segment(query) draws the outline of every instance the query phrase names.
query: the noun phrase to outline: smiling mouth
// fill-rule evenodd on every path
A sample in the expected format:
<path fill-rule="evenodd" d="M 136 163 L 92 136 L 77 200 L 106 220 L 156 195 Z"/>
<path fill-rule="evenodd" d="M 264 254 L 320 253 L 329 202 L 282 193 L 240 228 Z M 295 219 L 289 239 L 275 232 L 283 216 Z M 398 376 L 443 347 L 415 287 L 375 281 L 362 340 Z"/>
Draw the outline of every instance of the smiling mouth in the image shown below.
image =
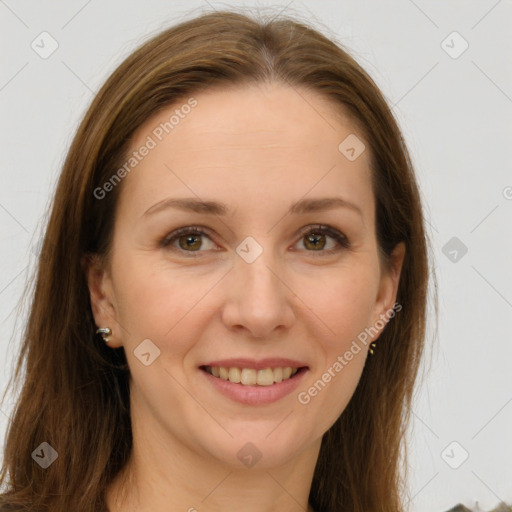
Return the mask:
<path fill-rule="evenodd" d="M 296 368 L 288 367 L 281 367 L 260 369 L 229 367 L 202 366 L 199 368 L 213 376 L 223 380 L 248 386 L 269 386 L 292 378 L 300 372 L 307 370 L 307 367 Z"/>

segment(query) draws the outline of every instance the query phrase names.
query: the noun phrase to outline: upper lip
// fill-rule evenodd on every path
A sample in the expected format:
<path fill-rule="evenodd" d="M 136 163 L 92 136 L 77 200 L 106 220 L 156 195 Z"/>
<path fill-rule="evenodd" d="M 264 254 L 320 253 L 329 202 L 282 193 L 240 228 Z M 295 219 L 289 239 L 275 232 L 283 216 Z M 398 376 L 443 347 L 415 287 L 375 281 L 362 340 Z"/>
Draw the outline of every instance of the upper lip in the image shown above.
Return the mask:
<path fill-rule="evenodd" d="M 227 359 L 211 361 L 199 366 L 221 367 L 232 368 L 232 367 L 257 369 L 258 370 L 268 368 L 288 367 L 295 368 L 307 367 L 307 364 L 303 362 L 286 358 L 267 358 L 258 360 L 246 358 L 238 358 L 234 359 Z"/>

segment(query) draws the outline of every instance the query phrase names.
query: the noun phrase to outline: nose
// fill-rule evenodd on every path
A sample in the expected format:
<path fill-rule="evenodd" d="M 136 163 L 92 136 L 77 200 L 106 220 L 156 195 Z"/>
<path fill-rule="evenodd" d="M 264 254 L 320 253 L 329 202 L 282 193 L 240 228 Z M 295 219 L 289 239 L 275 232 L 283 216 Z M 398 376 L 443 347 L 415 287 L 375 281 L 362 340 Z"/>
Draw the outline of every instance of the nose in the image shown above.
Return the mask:
<path fill-rule="evenodd" d="M 224 323 L 229 330 L 248 331 L 253 338 L 270 338 L 276 330 L 284 330 L 291 327 L 295 319 L 294 313 L 291 301 L 294 295 L 287 283 L 283 270 L 266 256 L 265 250 L 254 262 L 248 263 L 241 258 L 237 256 L 233 269 L 230 273 L 230 279 L 228 286 L 227 298 L 223 308 L 222 317 Z"/>

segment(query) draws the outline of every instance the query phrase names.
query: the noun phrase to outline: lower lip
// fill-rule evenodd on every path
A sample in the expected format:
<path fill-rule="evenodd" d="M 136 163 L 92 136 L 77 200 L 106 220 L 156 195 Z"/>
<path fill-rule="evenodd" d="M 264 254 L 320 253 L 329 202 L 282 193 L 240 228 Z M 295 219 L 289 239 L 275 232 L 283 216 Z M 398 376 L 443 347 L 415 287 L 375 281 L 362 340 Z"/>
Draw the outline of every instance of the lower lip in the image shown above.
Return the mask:
<path fill-rule="evenodd" d="M 203 369 L 198 369 L 217 390 L 229 398 L 237 402 L 249 405 L 269 404 L 277 401 L 294 391 L 303 379 L 308 370 L 307 368 L 302 368 L 292 377 L 269 386 L 251 385 L 245 385 L 238 383 L 233 383 L 228 380 L 224 380 L 218 377 L 215 377 Z"/>

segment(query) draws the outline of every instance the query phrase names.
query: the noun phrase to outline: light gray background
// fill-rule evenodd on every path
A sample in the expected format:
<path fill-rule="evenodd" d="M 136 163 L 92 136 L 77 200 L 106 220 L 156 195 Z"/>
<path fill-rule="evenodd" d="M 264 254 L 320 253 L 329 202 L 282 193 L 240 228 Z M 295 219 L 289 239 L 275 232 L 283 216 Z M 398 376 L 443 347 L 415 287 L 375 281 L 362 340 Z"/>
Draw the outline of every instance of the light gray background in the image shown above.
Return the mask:
<path fill-rule="evenodd" d="M 167 26 L 205 10 L 236 6 L 277 6 L 275 11 L 303 16 L 323 32 L 346 45 L 383 90 L 399 120 L 415 162 L 433 242 L 433 264 L 439 280 L 440 311 L 438 337 L 431 322 L 428 343 L 433 346 L 431 367 L 418 390 L 410 435 L 409 472 L 410 511 L 417 512 L 443 511 L 460 502 L 487 511 L 501 500 L 512 502 L 512 232 L 512 179 L 510 152 L 512 129 L 511 1 L 359 1 L 271 2 L 173 2 L 161 0 L 138 2 L 117 0 L 29 1 L 0 0 L 0 37 L 3 63 L 0 72 L 1 143 L 0 172 L 0 299 L 2 386 L 4 390 L 19 340 L 17 333 L 23 320 L 14 309 L 35 261 L 46 206 L 51 198 L 62 162 L 78 123 L 95 92 L 123 58 L 148 37 Z M 46 30 L 60 46 L 45 60 L 30 46 Z M 12 402 L 7 401 L 0 416 L 2 437 Z M 454 236 L 468 248 L 465 256 L 456 248 L 446 245 Z M 455 31 L 470 45 L 467 50 L 455 59 L 464 44 Z M 454 470 L 468 452 L 469 458 Z"/>

